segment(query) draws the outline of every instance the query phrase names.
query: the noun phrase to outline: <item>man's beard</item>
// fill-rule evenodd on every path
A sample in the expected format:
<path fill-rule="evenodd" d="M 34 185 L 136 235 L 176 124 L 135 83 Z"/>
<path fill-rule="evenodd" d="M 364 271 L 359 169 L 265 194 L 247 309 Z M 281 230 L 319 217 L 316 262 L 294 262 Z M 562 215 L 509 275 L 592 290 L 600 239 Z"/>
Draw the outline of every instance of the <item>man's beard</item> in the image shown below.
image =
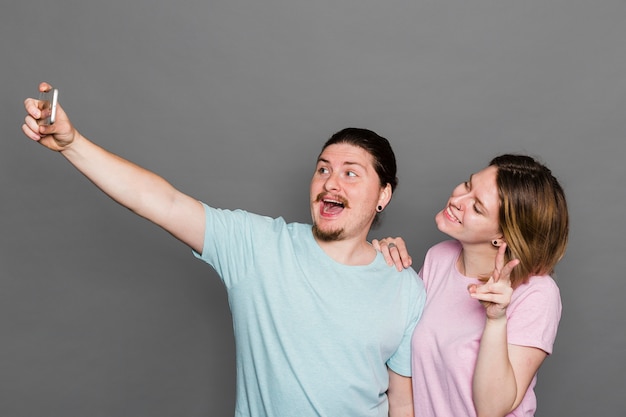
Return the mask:
<path fill-rule="evenodd" d="M 328 242 L 334 241 L 338 241 L 343 239 L 343 234 L 344 230 L 340 229 L 331 231 L 324 231 L 319 228 L 314 223 L 312 230 L 315 237 L 321 241 Z"/>

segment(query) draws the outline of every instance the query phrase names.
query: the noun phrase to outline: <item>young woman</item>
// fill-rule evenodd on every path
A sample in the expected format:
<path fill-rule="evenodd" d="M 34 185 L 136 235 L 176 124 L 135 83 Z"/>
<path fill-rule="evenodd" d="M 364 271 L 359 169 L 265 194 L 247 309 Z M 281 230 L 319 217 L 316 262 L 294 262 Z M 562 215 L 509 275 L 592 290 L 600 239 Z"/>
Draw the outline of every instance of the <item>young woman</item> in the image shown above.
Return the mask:
<path fill-rule="evenodd" d="M 558 287 L 550 275 L 565 252 L 568 238 L 568 211 L 563 189 L 548 168 L 530 157 L 521 155 L 502 155 L 493 159 L 489 165 L 455 188 L 445 207 L 435 218 L 438 229 L 453 238 L 433 246 L 428 252 L 420 272 L 427 291 L 427 301 L 423 315 L 415 330 L 412 341 L 413 363 L 413 391 L 416 416 L 426 417 L 491 416 L 533 416 L 536 408 L 534 389 L 538 369 L 547 355 L 551 353 L 561 313 L 561 303 Z M 412 263 L 402 239 L 388 238 L 376 243 L 390 263 L 406 267 Z"/>

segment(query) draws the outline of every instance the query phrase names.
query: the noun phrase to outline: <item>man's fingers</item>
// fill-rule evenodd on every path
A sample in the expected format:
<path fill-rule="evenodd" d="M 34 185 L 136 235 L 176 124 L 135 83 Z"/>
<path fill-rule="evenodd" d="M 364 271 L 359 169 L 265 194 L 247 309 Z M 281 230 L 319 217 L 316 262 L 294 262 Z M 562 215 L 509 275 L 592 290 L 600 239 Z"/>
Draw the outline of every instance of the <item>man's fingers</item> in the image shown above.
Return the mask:
<path fill-rule="evenodd" d="M 41 82 L 39 85 L 39 91 L 41 92 L 45 92 L 49 91 L 52 87 L 49 83 L 45 82 Z"/>

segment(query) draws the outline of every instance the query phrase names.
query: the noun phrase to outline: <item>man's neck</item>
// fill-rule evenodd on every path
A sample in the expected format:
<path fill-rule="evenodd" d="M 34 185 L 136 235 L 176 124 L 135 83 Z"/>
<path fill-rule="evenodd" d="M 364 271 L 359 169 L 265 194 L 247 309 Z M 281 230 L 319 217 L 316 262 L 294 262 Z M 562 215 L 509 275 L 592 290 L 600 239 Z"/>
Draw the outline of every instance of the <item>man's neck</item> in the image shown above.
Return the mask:
<path fill-rule="evenodd" d="M 376 251 L 371 244 L 364 239 L 343 240 L 327 241 L 323 241 L 315 237 L 316 241 L 322 250 L 332 259 L 339 263 L 352 266 L 367 265 L 372 263 L 376 256 Z"/>

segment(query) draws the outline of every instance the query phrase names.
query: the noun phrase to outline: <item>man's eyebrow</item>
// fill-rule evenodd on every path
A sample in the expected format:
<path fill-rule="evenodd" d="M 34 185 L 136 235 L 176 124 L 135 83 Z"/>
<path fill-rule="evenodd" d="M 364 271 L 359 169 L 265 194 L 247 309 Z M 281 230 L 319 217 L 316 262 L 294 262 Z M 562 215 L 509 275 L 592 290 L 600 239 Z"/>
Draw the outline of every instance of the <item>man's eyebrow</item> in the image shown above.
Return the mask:
<path fill-rule="evenodd" d="M 354 166 L 366 167 L 362 163 L 354 161 L 346 161 L 341 165 L 347 166 L 356 165 Z M 326 163 L 330 164 L 330 161 L 324 158 L 320 157 L 319 157 L 317 161 L 318 165 L 320 163 Z"/>

